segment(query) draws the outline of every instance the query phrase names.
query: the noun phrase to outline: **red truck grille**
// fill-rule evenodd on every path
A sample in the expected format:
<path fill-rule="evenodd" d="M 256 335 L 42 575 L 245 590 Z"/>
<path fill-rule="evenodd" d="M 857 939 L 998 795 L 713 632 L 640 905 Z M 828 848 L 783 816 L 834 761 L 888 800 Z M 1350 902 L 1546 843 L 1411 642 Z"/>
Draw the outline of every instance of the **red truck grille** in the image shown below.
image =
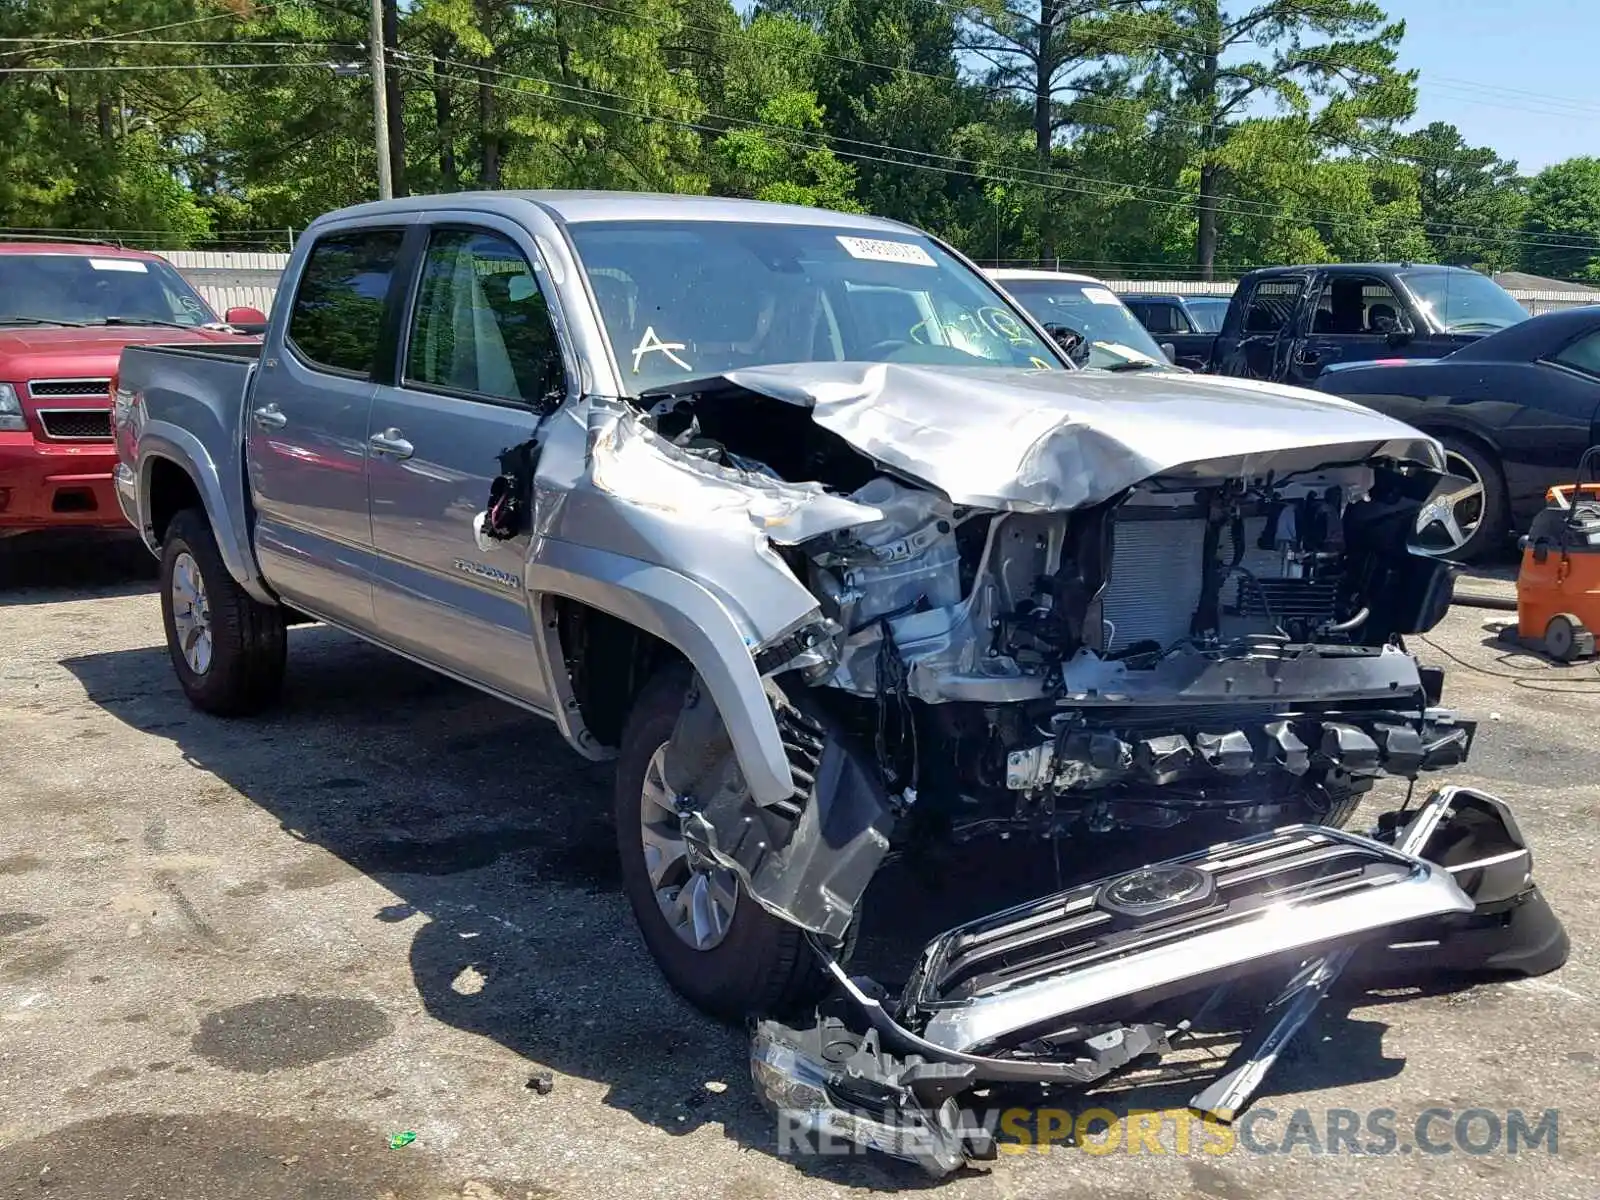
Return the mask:
<path fill-rule="evenodd" d="M 47 436 L 54 439 L 89 440 L 111 440 L 110 412 L 102 410 L 80 409 L 40 409 L 38 415 Z"/>
<path fill-rule="evenodd" d="M 107 376 L 86 378 L 39 379 L 28 382 L 29 395 L 37 399 L 78 398 L 109 398 L 111 381 Z"/>

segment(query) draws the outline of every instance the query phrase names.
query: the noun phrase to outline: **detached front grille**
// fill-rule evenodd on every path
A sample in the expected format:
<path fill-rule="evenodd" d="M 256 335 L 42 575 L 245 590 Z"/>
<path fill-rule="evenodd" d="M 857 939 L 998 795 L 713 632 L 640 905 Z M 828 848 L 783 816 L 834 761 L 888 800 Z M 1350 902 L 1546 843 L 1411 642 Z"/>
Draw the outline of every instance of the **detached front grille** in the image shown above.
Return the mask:
<path fill-rule="evenodd" d="M 109 378 L 74 378 L 70 379 L 43 379 L 29 381 L 28 386 L 30 395 L 36 399 L 81 398 L 109 398 L 111 382 Z"/>
<path fill-rule="evenodd" d="M 1295 963 L 1319 951 L 1412 919 L 1470 908 L 1470 903 L 1444 872 L 1372 841 L 1325 827 L 1302 825 L 1250 837 L 1078 887 L 956 928 L 929 943 L 903 998 L 903 1012 L 926 1020 L 921 1036 L 952 1049 L 1016 1047 L 1075 1021 L 1102 1019 L 1108 1011 L 1135 1008 L 1248 971 Z"/>
<path fill-rule="evenodd" d="M 39 409 L 39 418 L 47 436 L 54 439 L 69 440 L 111 440 L 110 412 L 102 410 L 82 409 Z"/>

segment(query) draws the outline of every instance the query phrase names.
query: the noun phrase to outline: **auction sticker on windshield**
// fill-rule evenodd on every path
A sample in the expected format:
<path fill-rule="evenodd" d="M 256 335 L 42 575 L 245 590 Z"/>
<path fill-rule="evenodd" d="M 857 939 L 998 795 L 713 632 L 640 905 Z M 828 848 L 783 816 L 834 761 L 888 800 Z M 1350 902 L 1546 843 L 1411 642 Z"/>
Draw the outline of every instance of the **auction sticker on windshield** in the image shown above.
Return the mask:
<path fill-rule="evenodd" d="M 898 263 L 933 267 L 937 265 L 932 257 L 919 245 L 886 240 L 846 236 L 840 235 L 836 239 L 852 257 L 863 260 Z"/>
<path fill-rule="evenodd" d="M 1103 305 L 1116 305 L 1120 302 L 1113 292 L 1106 288 L 1095 286 L 1087 286 L 1082 289 L 1082 295 L 1092 303 Z"/>
<path fill-rule="evenodd" d="M 102 271 L 119 271 L 135 273 L 149 273 L 145 262 L 133 259 L 112 259 L 90 258 L 89 263 L 92 269 Z"/>

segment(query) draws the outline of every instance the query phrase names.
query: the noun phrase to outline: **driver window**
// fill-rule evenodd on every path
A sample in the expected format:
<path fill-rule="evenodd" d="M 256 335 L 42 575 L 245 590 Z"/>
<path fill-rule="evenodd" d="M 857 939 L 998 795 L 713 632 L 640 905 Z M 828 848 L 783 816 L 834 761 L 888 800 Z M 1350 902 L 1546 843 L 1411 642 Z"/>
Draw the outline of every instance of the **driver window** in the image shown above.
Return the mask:
<path fill-rule="evenodd" d="M 1353 336 L 1358 335 L 1380 336 L 1404 330 L 1404 308 L 1390 286 L 1377 277 L 1343 276 L 1330 278 L 1323 287 L 1314 319 L 1313 332 L 1317 334 Z"/>
<path fill-rule="evenodd" d="M 431 234 L 407 346 L 406 381 L 492 398 L 525 403 L 543 412 L 560 405 L 567 392 L 563 357 L 537 271 L 508 238 L 484 231 L 444 229 Z"/>

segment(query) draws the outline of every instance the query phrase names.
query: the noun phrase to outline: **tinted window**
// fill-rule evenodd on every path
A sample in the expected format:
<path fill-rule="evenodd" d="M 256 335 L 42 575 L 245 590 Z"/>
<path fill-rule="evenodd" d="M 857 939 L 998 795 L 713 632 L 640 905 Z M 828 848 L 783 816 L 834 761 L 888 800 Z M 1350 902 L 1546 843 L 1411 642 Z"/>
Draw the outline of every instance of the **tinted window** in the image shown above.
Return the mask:
<path fill-rule="evenodd" d="M 544 410 L 556 406 L 565 395 L 565 378 L 560 349 L 536 272 L 515 244 L 497 234 L 467 230 L 440 230 L 431 236 L 409 337 L 406 362 L 406 380 L 483 396 L 526 402 Z"/>
<path fill-rule="evenodd" d="M 1291 316 L 1303 287 L 1303 280 L 1265 280 L 1257 285 L 1252 293 L 1246 313 L 1244 331 L 1249 334 L 1276 333 L 1283 328 Z"/>
<path fill-rule="evenodd" d="M 1600 331 L 1582 336 L 1553 356 L 1555 361 L 1591 375 L 1600 377 Z"/>
<path fill-rule="evenodd" d="M 68 254 L 6 254 L 0 254 L 0 325 L 12 322 L 58 321 L 74 324 L 103 324 L 109 319 L 195 326 L 216 321 L 216 316 L 172 266 L 160 261 L 128 257 Z"/>
<path fill-rule="evenodd" d="M 367 230 L 319 238 L 308 257 L 295 298 L 287 337 L 296 351 L 313 363 L 344 372 L 370 376 L 375 362 L 385 300 L 402 239 L 400 230 Z"/>
<path fill-rule="evenodd" d="M 1164 302 L 1147 302 L 1137 314 L 1141 321 L 1150 332 L 1156 334 L 1183 332 L 1187 331 L 1181 322 L 1176 305 Z"/>
<path fill-rule="evenodd" d="M 981 278 L 927 237 L 911 232 L 720 221 L 581 222 L 570 227 L 626 389 L 631 393 L 751 366 L 832 361 L 885 362 L 946 366 L 1059 368 L 1061 360 Z"/>

